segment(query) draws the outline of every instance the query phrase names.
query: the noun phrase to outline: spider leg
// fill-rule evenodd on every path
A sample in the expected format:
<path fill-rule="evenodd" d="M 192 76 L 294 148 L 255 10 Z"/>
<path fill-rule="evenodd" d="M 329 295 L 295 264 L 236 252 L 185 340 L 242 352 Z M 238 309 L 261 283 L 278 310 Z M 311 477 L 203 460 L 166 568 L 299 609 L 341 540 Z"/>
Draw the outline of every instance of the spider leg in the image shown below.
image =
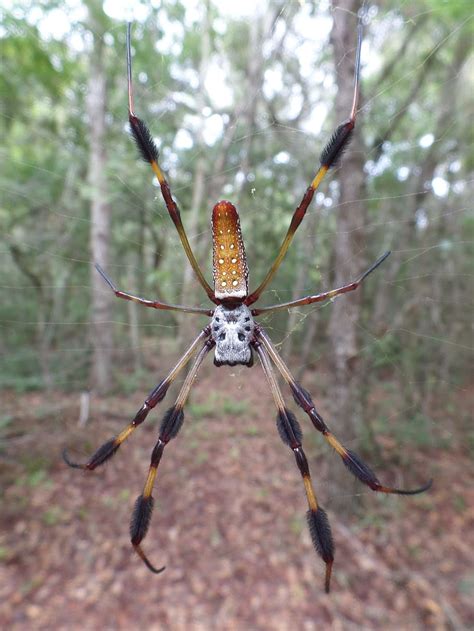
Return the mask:
<path fill-rule="evenodd" d="M 117 297 L 138 303 L 148 307 L 164 310 L 168 310 L 191 313 L 202 314 L 212 316 L 213 310 L 195 307 L 191 307 L 164 303 L 159 301 L 155 301 L 149 300 L 135 296 L 129 293 L 118 290 L 112 281 L 101 267 L 97 264 L 94 265 L 96 269 Z"/>
<path fill-rule="evenodd" d="M 188 259 L 198 279 L 211 301 L 216 302 L 213 290 L 204 277 L 189 243 L 181 218 L 179 209 L 171 193 L 170 187 L 158 163 L 158 149 L 146 124 L 134 114 L 132 79 L 131 46 L 131 24 L 127 23 L 127 61 L 128 95 L 129 104 L 128 109 L 129 122 L 132 134 L 143 160 L 150 163 L 152 169 L 158 180 L 163 198 L 170 216 L 175 226 Z"/>
<path fill-rule="evenodd" d="M 277 311 L 277 310 L 302 306 L 331 299 L 341 294 L 356 290 L 370 273 L 380 266 L 390 254 L 390 250 L 384 254 L 366 271 L 355 281 L 336 289 L 318 294 L 301 298 L 293 301 L 256 309 L 252 309 L 252 315 L 257 316 L 266 313 Z"/>
<path fill-rule="evenodd" d="M 410 495 L 418 494 L 428 490 L 432 484 L 432 479 L 422 486 L 414 489 L 398 489 L 382 485 L 372 470 L 357 454 L 343 446 L 329 429 L 323 419 L 317 411 L 309 394 L 301 385 L 296 382 L 268 336 L 260 326 L 256 331 L 256 337 L 260 340 L 281 374 L 291 389 L 295 402 L 306 412 L 316 429 L 321 432 L 326 440 L 336 451 L 349 471 L 362 482 L 375 491 L 389 494 Z"/>
<path fill-rule="evenodd" d="M 184 418 L 183 409 L 193 383 L 203 360 L 214 345 L 213 339 L 208 339 L 197 356 L 182 386 L 175 403 L 164 415 L 161 425 L 158 440 L 152 452 L 148 475 L 142 493 L 136 500 L 130 526 L 130 534 L 132 545 L 137 553 L 151 571 L 155 573 L 161 573 L 165 568 L 156 569 L 150 562 L 140 546 L 147 533 L 151 519 L 154 501 L 152 495 L 153 488 L 159 464 L 165 447 L 169 441 L 175 438 L 182 426 Z"/>
<path fill-rule="evenodd" d="M 287 232 L 276 258 L 264 279 L 254 292 L 246 298 L 245 303 L 247 307 L 257 301 L 265 288 L 270 282 L 276 273 L 290 245 L 296 231 L 302 221 L 315 193 L 324 177 L 331 167 L 335 165 L 347 146 L 355 126 L 359 95 L 360 75 L 360 54 L 362 42 L 362 17 L 359 17 L 354 79 L 354 89 L 352 106 L 349 118 L 337 127 L 321 154 L 320 159 L 320 166 L 310 185 L 306 190 L 299 205 L 294 212 Z"/>
<path fill-rule="evenodd" d="M 325 589 L 329 594 L 332 568 L 334 557 L 334 546 L 329 521 L 325 511 L 318 504 L 311 479 L 308 462 L 301 444 L 302 432 L 299 424 L 293 413 L 286 407 L 272 366 L 268 355 L 263 345 L 259 341 L 255 341 L 253 345 L 258 354 L 278 411 L 277 418 L 277 427 L 282 441 L 292 449 L 302 478 L 308 503 L 307 520 L 313 544 L 317 552 L 326 564 Z"/>
<path fill-rule="evenodd" d="M 167 377 L 160 382 L 149 395 L 130 423 L 116 436 L 105 442 L 91 457 L 85 464 L 81 464 L 71 461 L 66 450 L 63 451 L 63 459 L 70 467 L 79 469 L 92 470 L 103 464 L 116 453 L 120 446 L 146 418 L 148 414 L 165 396 L 169 387 L 177 376 L 190 360 L 203 340 L 209 337 L 210 331 L 210 327 L 206 327 L 193 342 L 174 367 L 170 372 Z"/>

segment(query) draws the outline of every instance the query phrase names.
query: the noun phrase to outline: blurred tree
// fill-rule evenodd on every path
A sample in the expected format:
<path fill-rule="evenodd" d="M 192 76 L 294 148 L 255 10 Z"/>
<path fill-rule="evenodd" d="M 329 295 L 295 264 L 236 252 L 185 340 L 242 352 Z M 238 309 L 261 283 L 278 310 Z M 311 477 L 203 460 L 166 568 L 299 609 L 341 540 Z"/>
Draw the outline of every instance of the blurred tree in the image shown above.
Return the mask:
<path fill-rule="evenodd" d="M 22 12 L 17 10 L 16 15 L 3 15 L 2 68 L 0 75 L 0 88 L 3 103 L 2 132 L 4 160 L 1 175 L 2 194 L 0 216 L 2 239 L 6 247 L 2 255 L 3 277 L 8 298 L 1 301 L 5 333 L 5 353 L 1 372 L 7 384 L 21 383 L 22 387 L 51 387 L 58 384 L 55 347 L 61 334 L 59 323 L 71 314 L 71 293 L 70 286 L 74 257 L 80 255 L 76 248 L 78 235 L 66 212 L 73 214 L 79 206 L 75 188 L 76 182 L 81 172 L 81 165 L 73 159 L 79 150 L 80 125 L 59 105 L 67 99 L 76 65 L 63 42 L 52 42 L 47 46 L 42 39 L 38 28 L 17 15 Z M 75 311 L 74 317 L 81 319 L 81 309 Z M 70 371 L 78 367 L 72 362 Z"/>
<path fill-rule="evenodd" d="M 202 240 L 199 236 L 206 233 L 199 230 L 202 217 L 208 212 L 209 200 L 205 196 L 205 182 L 210 165 L 206 157 L 206 144 L 204 139 L 206 98 L 205 85 L 211 53 L 211 9 L 209 0 L 202 3 L 202 27 L 199 34 L 199 62 L 197 76 L 198 82 L 195 94 L 195 131 L 193 144 L 195 152 L 195 160 L 192 193 L 187 223 L 187 232 L 193 243 L 193 247 L 196 252 L 202 252 Z M 195 304 L 198 299 L 196 290 L 202 289 L 196 282 L 194 273 L 190 265 L 186 263 L 183 274 L 180 304 Z M 180 337 L 183 344 L 190 343 L 186 340 L 192 339 L 196 323 L 185 314 L 180 319 Z"/>
<path fill-rule="evenodd" d="M 362 416 L 361 387 L 364 376 L 360 368 L 359 327 L 363 287 L 343 301 L 338 299 L 332 306 L 328 331 L 331 348 L 331 421 L 343 436 L 360 435 Z M 359 274 L 368 264 L 365 254 L 367 247 L 364 234 L 360 229 L 366 222 L 366 209 L 362 200 L 366 197 L 364 171 L 364 149 L 360 121 L 357 121 L 351 144 L 342 161 L 338 174 L 338 209 L 333 261 L 335 272 L 332 282 L 335 287 L 340 287 Z M 349 55 L 347 51 L 354 49 L 355 35 L 357 28 L 357 11 L 360 3 L 356 0 L 342 0 L 342 2 L 333 2 L 333 27 L 331 33 L 331 41 L 334 53 L 334 64 L 337 69 L 337 93 L 335 107 L 335 118 L 338 124 L 347 119 L 352 107 L 354 88 L 354 55 Z M 343 488 L 346 472 L 339 468 L 334 471 L 331 481 L 335 490 Z M 337 510 L 347 509 L 347 503 L 342 495 L 336 493 L 334 497 L 339 497 Z M 362 103 L 362 88 L 360 100 Z"/>
<path fill-rule="evenodd" d="M 105 145 L 105 139 L 107 131 L 106 117 L 107 105 L 107 71 L 105 61 L 105 48 L 104 35 L 110 26 L 109 21 L 103 10 L 101 0 L 87 0 L 89 31 L 92 37 L 92 48 L 90 55 L 87 101 L 89 152 L 88 179 L 90 186 L 91 217 L 90 250 L 92 260 L 103 269 L 108 269 L 109 257 L 109 245 L 111 236 L 110 223 L 111 209 L 108 196 L 107 167 L 107 159 Z M 111 322 L 112 318 L 112 293 L 105 288 L 103 280 L 92 267 L 91 274 L 92 291 L 91 298 L 91 335 L 93 350 L 91 373 L 92 388 L 100 394 L 105 394 L 110 390 L 112 382 L 111 368 L 112 334 Z"/>
<path fill-rule="evenodd" d="M 321 357 L 336 358 L 330 390 L 335 424 L 352 438 L 361 432 L 352 425 L 378 379 L 389 379 L 425 415 L 431 398 L 465 376 L 471 313 L 464 303 L 471 289 L 473 219 L 468 215 L 473 164 L 472 131 L 466 123 L 472 113 L 472 78 L 467 70 L 472 59 L 468 2 L 416 2 L 409 5 L 371 4 L 364 36 L 362 88 L 364 93 L 356 136 L 332 179 L 325 181 L 264 301 L 288 300 L 298 292 L 307 294 L 351 279 L 387 248 L 394 254 L 359 294 L 289 315 L 282 312 L 265 321 L 275 338 L 286 340 L 295 371 L 310 370 Z M 29 12 L 25 3 L 3 13 L 1 82 L 4 153 L 0 215 L 4 279 L 0 312 L 2 331 L 1 383 L 21 388 L 51 386 L 78 388 L 97 383 L 96 359 L 105 360 L 99 347 L 112 348 L 113 379 L 127 379 L 140 354 L 146 359 L 188 335 L 172 314 L 132 308 L 123 301 L 113 301 L 113 312 L 100 315 L 92 301 L 113 299 L 95 272 L 90 283 L 91 262 L 106 260 L 90 239 L 97 222 L 90 214 L 92 200 L 101 210 L 112 209 L 108 239 L 108 274 L 123 289 L 176 302 L 193 293 L 194 285 L 178 241 L 148 167 L 140 163 L 126 131 L 125 21 L 111 17 L 112 6 L 90 1 L 73 7 L 45 1 Z M 253 288 L 264 275 L 282 239 L 292 213 L 317 166 L 318 154 L 334 124 L 347 116 L 344 93 L 351 90 L 357 4 L 273 3 L 259 5 L 251 17 L 211 0 L 194 13 L 185 2 L 167 0 L 156 10 L 147 5 L 132 29 L 137 112 L 148 122 L 161 150 L 161 160 L 183 212 L 183 220 L 210 279 L 209 208 L 222 196 L 239 204 Z M 90 111 L 95 71 L 107 96 L 95 120 Z M 90 319 L 106 321 L 94 353 Z M 94 145 L 101 167 L 94 168 L 90 152 Z M 337 33 L 338 19 L 345 20 L 344 37 Z M 357 383 L 367 385 L 359 402 Z M 206 305 L 206 298 L 196 292 L 195 301 Z M 66 16 L 62 31 L 58 14 Z M 199 325 L 190 317 L 189 328 Z"/>

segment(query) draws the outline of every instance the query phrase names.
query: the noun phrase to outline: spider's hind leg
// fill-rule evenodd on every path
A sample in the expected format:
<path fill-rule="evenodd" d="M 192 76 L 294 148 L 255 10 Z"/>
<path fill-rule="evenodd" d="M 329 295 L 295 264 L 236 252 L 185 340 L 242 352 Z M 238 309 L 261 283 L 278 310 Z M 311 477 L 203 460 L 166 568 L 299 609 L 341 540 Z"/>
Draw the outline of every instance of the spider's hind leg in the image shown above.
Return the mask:
<path fill-rule="evenodd" d="M 278 410 L 277 421 L 277 428 L 283 442 L 291 448 L 294 454 L 296 462 L 302 477 L 308 503 L 307 520 L 313 544 L 317 552 L 326 564 L 325 585 L 325 591 L 329 593 L 334 553 L 334 546 L 329 521 L 325 511 L 318 503 L 313 487 L 307 460 L 301 444 L 302 432 L 296 417 L 285 405 L 275 374 L 268 355 L 262 344 L 256 341 L 254 345 L 260 360 Z"/>
<path fill-rule="evenodd" d="M 344 446 L 330 430 L 316 409 L 310 395 L 293 377 L 285 364 L 276 350 L 271 340 L 261 327 L 257 328 L 257 337 L 263 345 L 291 390 L 295 401 L 306 413 L 317 430 L 322 433 L 325 439 L 336 451 L 349 471 L 362 482 L 374 491 L 388 494 L 413 495 L 426 491 L 432 486 L 432 480 L 415 489 L 401 489 L 383 486 L 373 471 L 358 455 Z"/>
<path fill-rule="evenodd" d="M 170 386 L 177 376 L 190 360 L 196 351 L 200 343 L 210 335 L 210 327 L 206 327 L 193 342 L 174 367 L 170 372 L 167 377 L 160 382 L 149 395 L 130 423 L 116 436 L 108 440 L 100 447 L 95 452 L 87 462 L 83 464 L 72 461 L 69 456 L 66 450 L 63 451 L 63 458 L 66 464 L 72 468 L 87 470 L 91 471 L 103 464 L 113 456 L 118 450 L 120 446 L 146 418 L 148 414 L 165 396 Z"/>
<path fill-rule="evenodd" d="M 131 543 L 137 553 L 151 571 L 157 574 L 163 571 L 165 567 L 156 569 L 148 559 L 142 548 L 141 544 L 147 533 L 150 524 L 154 501 L 152 493 L 159 463 L 165 448 L 169 441 L 176 437 L 182 426 L 184 419 L 183 409 L 193 383 L 203 360 L 214 344 L 213 339 L 208 339 L 200 350 L 182 386 L 175 403 L 165 414 L 161 423 L 159 437 L 152 453 L 147 477 L 142 493 L 136 500 L 130 526 Z"/>

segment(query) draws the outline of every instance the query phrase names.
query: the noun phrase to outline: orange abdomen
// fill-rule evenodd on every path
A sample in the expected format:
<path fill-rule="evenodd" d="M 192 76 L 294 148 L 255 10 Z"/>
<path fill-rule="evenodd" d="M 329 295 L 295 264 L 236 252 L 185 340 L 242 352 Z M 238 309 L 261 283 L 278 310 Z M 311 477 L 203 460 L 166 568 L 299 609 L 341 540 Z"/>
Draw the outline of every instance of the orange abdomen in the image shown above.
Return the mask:
<path fill-rule="evenodd" d="M 234 205 L 227 201 L 220 201 L 214 206 L 212 216 L 213 256 L 213 273 L 215 298 L 222 300 L 236 301 L 243 300 L 248 294 L 248 269 L 238 213 Z"/>

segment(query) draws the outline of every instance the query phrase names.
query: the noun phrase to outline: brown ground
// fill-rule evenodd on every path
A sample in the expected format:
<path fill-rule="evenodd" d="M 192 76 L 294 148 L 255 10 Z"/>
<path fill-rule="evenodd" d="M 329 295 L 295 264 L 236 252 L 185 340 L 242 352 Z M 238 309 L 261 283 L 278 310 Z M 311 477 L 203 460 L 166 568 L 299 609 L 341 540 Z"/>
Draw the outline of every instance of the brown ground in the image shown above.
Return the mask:
<path fill-rule="evenodd" d="M 379 437 L 385 465 L 376 469 L 385 483 L 412 484 L 433 474 L 436 484 L 428 494 L 409 498 L 368 495 L 364 514 L 358 513 L 354 494 L 367 491 L 347 477 L 347 498 L 354 515 L 342 518 L 332 510 L 326 484 L 331 467 L 342 465 L 299 414 L 305 431 L 307 452 L 320 499 L 330 515 L 337 548 L 331 595 L 323 594 L 323 565 L 314 552 L 305 525 L 305 502 L 301 479 L 289 449 L 281 443 L 274 426 L 274 408 L 260 371 L 208 368 L 197 382 L 184 429 L 165 451 L 154 494 L 156 503 L 153 521 L 144 547 L 153 562 L 168 566 L 161 576 L 153 576 L 132 552 L 128 540 L 128 523 L 135 497 L 141 492 L 160 414 L 140 428 L 107 466 L 90 474 L 66 468 L 59 455 L 64 444 L 82 461 L 104 440 L 121 429 L 139 406 L 145 389 L 130 396 L 93 402 L 93 415 L 84 431 L 77 428 L 77 395 L 5 395 L 1 414 L 15 418 L 8 426 L 7 455 L 1 456 L 7 483 L 1 518 L 3 536 L 0 548 L 3 579 L 0 584 L 0 626 L 5 629 L 92 630 L 101 629 L 200 630 L 427 629 L 474 629 L 474 491 L 472 466 L 467 449 L 460 443 L 421 449 L 407 444 L 403 454 L 411 470 L 387 464 L 396 460 L 397 445 L 388 437 Z M 472 397 L 460 396 L 458 406 L 472 406 Z"/>

